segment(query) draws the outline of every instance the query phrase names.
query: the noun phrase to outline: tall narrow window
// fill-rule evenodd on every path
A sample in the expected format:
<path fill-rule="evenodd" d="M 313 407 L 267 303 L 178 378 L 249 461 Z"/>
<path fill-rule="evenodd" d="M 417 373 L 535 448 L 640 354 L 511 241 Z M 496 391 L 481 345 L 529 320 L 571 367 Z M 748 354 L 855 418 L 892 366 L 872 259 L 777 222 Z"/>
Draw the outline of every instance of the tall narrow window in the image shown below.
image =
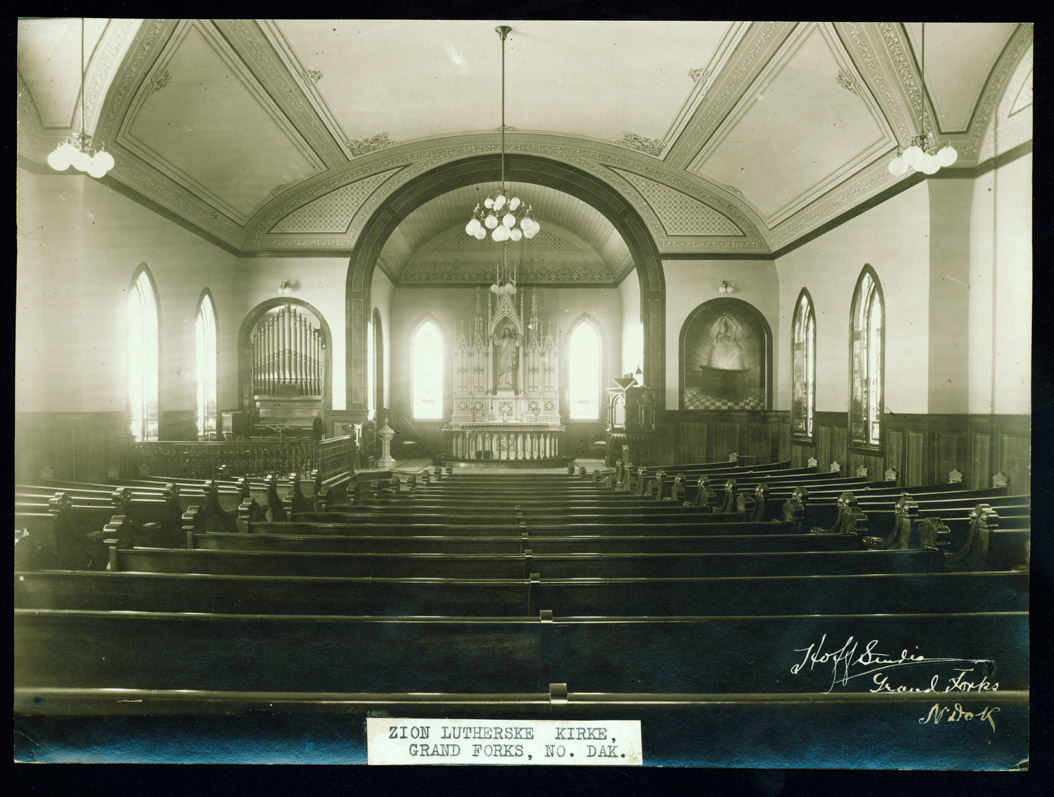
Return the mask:
<path fill-rule="evenodd" d="M 883 399 L 883 302 L 881 288 L 876 275 L 869 266 L 865 266 L 855 290 L 852 308 L 852 325 L 850 433 L 852 443 L 877 447 L 881 440 L 881 411 Z"/>
<path fill-rule="evenodd" d="M 159 349 L 157 295 L 148 271 L 142 267 L 131 287 L 127 309 L 128 394 L 130 409 L 130 430 L 136 441 L 158 440 L 159 368 Z"/>
<path fill-rule="evenodd" d="M 199 304 L 195 327 L 196 347 L 196 381 L 197 431 L 199 440 L 214 439 L 216 434 L 217 420 L 217 365 L 216 322 L 214 308 L 210 294 L 205 292 Z"/>
<path fill-rule="evenodd" d="M 793 373 L 792 396 L 792 431 L 797 436 L 810 438 L 813 434 L 815 403 L 816 336 L 814 311 L 808 292 L 803 289 L 796 307 L 793 322 Z"/>
<path fill-rule="evenodd" d="M 436 324 L 429 319 L 421 323 L 413 337 L 411 349 L 411 375 L 413 418 L 418 419 L 443 419 L 443 398 L 444 348 L 441 332 Z"/>
<path fill-rule="evenodd" d="M 569 417 L 573 420 L 596 420 L 599 416 L 601 381 L 601 343 L 599 333 L 591 322 L 583 320 L 576 325 L 570 334 L 568 355 L 569 397 Z"/>
<path fill-rule="evenodd" d="M 375 392 L 375 342 L 373 330 L 373 321 L 367 321 L 366 337 L 367 341 L 367 408 L 369 415 L 373 416 L 376 409 Z"/>
<path fill-rule="evenodd" d="M 383 331 L 380 314 L 377 308 L 374 308 L 372 318 L 372 333 L 371 338 L 373 345 L 372 357 L 374 406 L 378 411 L 385 408 L 384 392 L 384 348 Z"/>

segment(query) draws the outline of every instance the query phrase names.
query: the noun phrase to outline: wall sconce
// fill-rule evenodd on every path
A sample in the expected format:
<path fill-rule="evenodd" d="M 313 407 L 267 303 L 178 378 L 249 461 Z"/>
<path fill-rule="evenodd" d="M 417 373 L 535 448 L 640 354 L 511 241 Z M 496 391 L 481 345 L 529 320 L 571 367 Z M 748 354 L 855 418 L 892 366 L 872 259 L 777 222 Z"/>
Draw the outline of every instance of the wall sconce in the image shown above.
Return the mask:
<path fill-rule="evenodd" d="M 294 279 L 289 280 L 285 280 L 281 282 L 278 288 L 279 293 L 288 295 L 299 288 L 299 283 Z"/>
<path fill-rule="evenodd" d="M 736 284 L 728 281 L 722 281 L 718 291 L 723 294 L 730 294 L 734 292 L 736 288 Z"/>

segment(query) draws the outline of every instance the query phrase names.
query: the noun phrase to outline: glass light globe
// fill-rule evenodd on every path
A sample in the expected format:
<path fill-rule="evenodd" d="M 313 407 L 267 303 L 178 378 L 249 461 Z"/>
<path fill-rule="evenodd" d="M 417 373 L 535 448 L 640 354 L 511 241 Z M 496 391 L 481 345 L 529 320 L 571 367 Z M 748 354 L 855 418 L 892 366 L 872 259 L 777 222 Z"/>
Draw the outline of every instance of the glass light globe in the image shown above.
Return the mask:
<path fill-rule="evenodd" d="M 494 207 L 494 200 L 489 197 L 484 201 L 484 208 L 490 209 Z"/>
<path fill-rule="evenodd" d="M 485 224 L 486 228 L 493 230 L 497 226 L 498 222 L 497 217 L 492 213 L 487 216 L 485 220 Z"/>
<path fill-rule="evenodd" d="M 91 156 L 87 153 L 82 151 L 78 151 L 71 159 L 71 162 L 74 167 L 82 172 L 87 170 L 91 163 Z"/>
<path fill-rule="evenodd" d="M 97 157 L 90 158 L 89 167 L 86 170 L 87 174 L 92 177 L 97 179 L 103 177 L 107 171 L 99 161 Z"/>
<path fill-rule="evenodd" d="M 465 230 L 468 235 L 474 235 L 476 231 L 480 226 L 478 219 L 474 218 L 469 221 L 470 222 L 466 225 Z"/>
<path fill-rule="evenodd" d="M 493 240 L 500 242 L 508 239 L 509 235 L 508 229 L 502 225 L 495 228 L 492 233 Z"/>
<path fill-rule="evenodd" d="M 919 169 L 923 174 L 930 175 L 935 174 L 941 168 L 935 156 L 926 154 Z"/>
<path fill-rule="evenodd" d="M 70 160 L 68 155 L 65 150 L 64 146 L 61 145 L 48 155 L 47 160 L 49 166 L 57 171 L 65 171 L 70 165 Z"/>
<path fill-rule="evenodd" d="M 524 235 L 527 239 L 531 239 L 537 234 L 540 229 L 539 225 L 534 224 L 528 229 L 524 230 Z"/>
<path fill-rule="evenodd" d="M 474 235 L 477 240 L 483 240 L 486 236 L 486 231 L 481 225 Z"/>
<path fill-rule="evenodd" d="M 502 219 L 502 223 L 506 228 L 511 228 L 515 225 L 516 221 L 515 216 L 511 213 L 507 213 Z"/>
<path fill-rule="evenodd" d="M 946 145 L 937 152 L 936 159 L 940 166 L 945 167 L 950 166 L 956 162 L 958 155 L 957 151 L 952 145 Z"/>
<path fill-rule="evenodd" d="M 521 205 L 521 200 L 517 197 L 513 197 L 509 203 L 509 210 L 514 211 Z"/>
<path fill-rule="evenodd" d="M 516 227 L 510 231 L 510 236 L 511 240 L 515 241 L 519 241 L 523 236 L 523 232 L 520 228 Z"/>
<path fill-rule="evenodd" d="M 115 163 L 114 158 L 109 153 L 104 150 L 97 152 L 95 158 L 96 162 L 103 168 L 104 172 L 108 172 L 114 167 Z"/>
<path fill-rule="evenodd" d="M 888 166 L 889 172 L 894 176 L 901 176 L 907 171 L 908 167 L 902 156 L 898 156 L 891 160 Z"/>
<path fill-rule="evenodd" d="M 499 194 L 494 201 L 494 209 L 500 209 L 506 204 L 507 198 L 503 194 Z"/>
<path fill-rule="evenodd" d="M 914 145 L 907 148 L 902 155 L 903 158 L 907 165 L 917 169 L 920 162 L 920 158 L 924 154 L 920 147 Z"/>

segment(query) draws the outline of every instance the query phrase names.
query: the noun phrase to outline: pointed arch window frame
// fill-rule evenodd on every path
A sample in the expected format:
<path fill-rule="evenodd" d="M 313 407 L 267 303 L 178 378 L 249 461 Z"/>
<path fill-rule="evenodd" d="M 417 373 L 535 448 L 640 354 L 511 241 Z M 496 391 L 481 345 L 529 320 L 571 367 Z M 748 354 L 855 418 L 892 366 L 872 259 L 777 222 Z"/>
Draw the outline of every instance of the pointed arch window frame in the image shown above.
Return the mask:
<path fill-rule="evenodd" d="M 161 309 L 157 285 L 147 264 L 142 262 L 134 272 L 130 282 L 125 311 L 127 333 L 126 342 L 126 371 L 129 414 L 129 429 L 134 439 L 139 442 L 158 441 L 160 437 Z"/>
<path fill-rule="evenodd" d="M 881 447 L 883 424 L 885 357 L 885 306 L 883 289 L 877 273 L 871 264 L 865 264 L 855 284 L 849 320 L 849 371 L 848 440 L 851 447 L 873 451 Z"/>
<path fill-rule="evenodd" d="M 569 421 L 600 421 L 603 402 L 603 382 L 605 341 L 603 333 L 597 320 L 588 314 L 583 314 L 573 321 L 569 328 L 567 340 L 567 416 Z M 584 369 L 575 366 L 575 339 L 583 325 L 589 328 L 596 343 L 596 375 L 595 384 L 583 387 L 582 393 L 586 393 L 589 387 L 593 388 L 592 392 L 594 396 L 590 405 L 590 412 L 585 415 L 576 413 L 576 406 L 579 402 L 576 398 L 576 385 L 585 373 Z"/>
<path fill-rule="evenodd" d="M 792 319 L 791 338 L 791 431 L 794 439 L 813 441 L 815 428 L 816 376 L 816 343 L 817 339 L 815 306 L 808 289 L 803 287 L 797 298 Z M 799 374 L 802 383 L 799 387 Z"/>
<path fill-rule="evenodd" d="M 445 416 L 445 395 L 446 391 L 445 372 L 448 344 L 439 321 L 430 315 L 425 315 L 413 326 L 409 340 L 410 390 L 411 417 L 415 420 L 426 421 L 441 421 Z M 420 412 L 424 397 L 419 395 L 423 374 L 423 367 L 426 363 L 431 374 L 427 374 L 433 381 L 432 390 L 437 402 L 437 409 L 427 414 Z M 438 346 L 438 357 L 434 347 L 428 354 L 418 351 L 419 337 L 426 328 L 434 329 Z"/>
<path fill-rule="evenodd" d="M 206 288 L 199 297 L 195 319 L 195 387 L 197 432 L 199 440 L 215 439 L 218 429 L 218 321 L 215 302 L 210 290 Z"/>

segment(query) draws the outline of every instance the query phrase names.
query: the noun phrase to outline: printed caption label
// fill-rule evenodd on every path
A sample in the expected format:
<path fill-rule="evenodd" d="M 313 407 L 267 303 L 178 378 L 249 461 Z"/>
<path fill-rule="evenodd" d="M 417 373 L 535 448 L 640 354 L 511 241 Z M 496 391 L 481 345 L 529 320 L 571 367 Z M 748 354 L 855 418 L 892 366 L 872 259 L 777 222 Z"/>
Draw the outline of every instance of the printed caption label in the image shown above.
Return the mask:
<path fill-rule="evenodd" d="M 579 766 L 612 765 L 643 765 L 640 720 L 587 721 L 555 720 L 398 719 L 369 717 L 367 722 L 368 764 L 373 765 L 449 764 L 454 765 L 566 765 Z"/>

